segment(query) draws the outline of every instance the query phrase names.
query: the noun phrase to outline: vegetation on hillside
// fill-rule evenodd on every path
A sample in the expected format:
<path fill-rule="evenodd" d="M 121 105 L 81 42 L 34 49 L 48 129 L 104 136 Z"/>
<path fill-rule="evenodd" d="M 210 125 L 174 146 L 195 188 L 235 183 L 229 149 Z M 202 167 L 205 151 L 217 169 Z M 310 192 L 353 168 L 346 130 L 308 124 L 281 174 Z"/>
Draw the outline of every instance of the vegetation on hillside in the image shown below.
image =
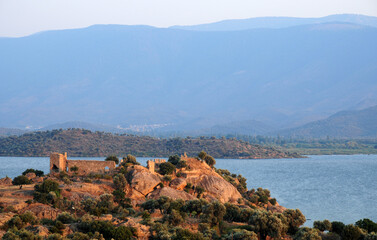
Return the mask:
<path fill-rule="evenodd" d="M 19 136 L 13 136 L 5 138 L 0 138 L 0 156 L 48 156 L 52 152 L 67 152 L 72 156 L 99 156 L 122 155 L 129 153 L 138 156 L 163 157 L 167 157 L 174 154 L 180 155 L 186 153 L 190 155 L 194 155 L 204 149 L 209 154 L 216 158 L 276 158 L 299 157 L 299 155 L 277 150 L 271 147 L 262 147 L 258 145 L 252 145 L 244 141 L 240 141 L 233 139 L 217 138 L 213 137 L 209 138 L 202 137 L 198 138 L 182 138 L 162 139 L 143 136 L 125 135 L 117 135 L 109 133 L 99 132 L 92 132 L 88 130 L 78 129 L 71 129 L 67 130 L 57 130 L 29 133 Z"/>
<path fill-rule="evenodd" d="M 361 239 L 368 240 L 376 239 L 377 224 L 369 219 L 362 219 L 353 224 L 346 224 L 339 222 L 326 220 L 313 222 L 313 228 L 302 227 L 306 219 L 299 209 L 284 209 L 277 211 L 273 206 L 278 205 L 275 199 L 271 198 L 269 190 L 260 188 L 248 190 L 246 186 L 246 180 L 240 175 L 233 174 L 226 170 L 216 168 L 212 170 L 239 189 L 243 196 L 236 203 L 222 202 L 216 199 L 209 200 L 197 193 L 196 198 L 189 200 L 176 199 L 162 195 L 157 198 L 143 198 L 132 196 L 127 196 L 132 180 L 130 176 L 135 166 L 140 168 L 132 155 L 128 155 L 120 165 L 113 171 L 105 174 L 95 173 L 85 176 L 63 173 L 47 176 L 44 181 L 34 186 L 33 199 L 26 201 L 28 205 L 43 206 L 60 211 L 55 217 L 43 215 L 48 218 L 38 217 L 32 211 L 18 211 L 13 208 L 0 208 L 0 214 L 11 214 L 1 227 L 0 233 L 4 240 L 22 239 L 41 240 L 45 239 L 74 240 L 83 240 L 96 239 L 100 240 L 149 239 L 154 239 L 158 240 L 167 239 L 208 240 L 212 239 L 225 240 L 237 239 L 242 240 L 291 239 L 296 240 L 315 240 L 328 239 L 357 240 Z M 76 194 L 72 189 L 76 185 L 85 183 L 104 188 L 112 189 L 112 192 L 93 197 L 88 193 L 85 197 L 68 197 Z M 167 165 L 171 165 L 181 170 L 187 167 L 178 156 L 170 156 Z M 202 165 L 205 161 L 205 156 L 211 156 L 204 152 L 200 152 Z M 190 186 L 183 191 L 196 194 L 194 189 Z M 165 176 L 161 176 L 166 184 L 173 181 Z M 175 169 L 169 172 L 171 177 L 177 178 Z M 162 190 L 165 185 L 158 185 Z"/>

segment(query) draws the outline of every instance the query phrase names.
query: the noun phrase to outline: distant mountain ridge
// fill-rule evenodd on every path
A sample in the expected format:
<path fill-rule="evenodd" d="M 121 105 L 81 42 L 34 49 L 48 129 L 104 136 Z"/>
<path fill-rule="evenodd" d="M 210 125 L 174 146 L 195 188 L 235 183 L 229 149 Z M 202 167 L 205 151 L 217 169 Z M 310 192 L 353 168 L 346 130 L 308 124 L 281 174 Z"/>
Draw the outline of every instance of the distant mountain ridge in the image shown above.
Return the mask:
<path fill-rule="evenodd" d="M 320 138 L 330 137 L 345 138 L 377 138 L 377 104 L 376 106 L 368 108 L 362 110 L 344 111 L 339 112 L 325 119 L 309 123 L 297 128 L 290 129 L 278 132 L 283 136 L 299 137 Z"/>
<path fill-rule="evenodd" d="M 338 14 L 319 18 L 305 18 L 283 17 L 260 17 L 245 19 L 237 19 L 225 20 L 217 22 L 205 24 L 192 25 L 186 26 L 173 26 L 170 28 L 179 29 L 201 31 L 239 31 L 260 28 L 270 28 L 274 29 L 292 27 L 296 26 L 339 22 L 340 23 L 348 23 L 352 24 L 368 26 L 373 27 L 377 27 L 377 17 L 361 15 L 351 14 Z"/>
<path fill-rule="evenodd" d="M 298 126 L 311 121 L 321 119 L 341 110 L 349 109 L 368 96 L 372 99 L 377 98 L 377 69 L 376 28 L 348 23 L 323 23 L 325 24 L 303 25 L 278 29 L 253 29 L 242 31 L 190 31 L 178 29 L 165 29 L 141 26 L 99 25 L 81 29 L 44 32 L 23 38 L 0 38 L 0 79 L 8 79 L 0 82 L 0 116 L 0 127 L 46 126 L 60 122 L 75 121 L 97 123 L 124 128 L 131 126 L 148 126 L 150 130 L 189 131 L 227 125 L 231 122 L 253 119 L 266 123 L 276 129 Z"/>

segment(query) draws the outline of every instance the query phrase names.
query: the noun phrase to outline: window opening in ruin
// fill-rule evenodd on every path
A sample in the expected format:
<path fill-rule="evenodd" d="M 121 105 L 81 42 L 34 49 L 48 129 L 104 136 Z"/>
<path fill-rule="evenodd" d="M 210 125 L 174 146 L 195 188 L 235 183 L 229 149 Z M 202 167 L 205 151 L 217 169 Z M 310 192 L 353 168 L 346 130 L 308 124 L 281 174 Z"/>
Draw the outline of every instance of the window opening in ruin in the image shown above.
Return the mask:
<path fill-rule="evenodd" d="M 105 168 L 105 171 L 109 171 L 109 167 L 107 165 Z"/>

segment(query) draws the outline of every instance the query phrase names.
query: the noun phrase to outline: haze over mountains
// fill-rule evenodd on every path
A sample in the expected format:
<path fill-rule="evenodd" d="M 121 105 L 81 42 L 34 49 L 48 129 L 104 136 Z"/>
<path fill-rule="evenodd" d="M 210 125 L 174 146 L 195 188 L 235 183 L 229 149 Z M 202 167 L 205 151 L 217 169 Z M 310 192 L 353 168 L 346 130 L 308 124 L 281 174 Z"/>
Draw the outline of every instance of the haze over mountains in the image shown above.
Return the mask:
<path fill-rule="evenodd" d="M 275 18 L 258 24 L 258 18 L 246 28 L 243 20 L 232 20 L 225 25 L 214 23 L 212 27 L 199 25 L 195 31 L 173 28 L 166 29 L 143 26 L 99 25 L 81 29 L 44 32 L 21 38 L 0 38 L 0 116 L 0 127 L 46 126 L 58 123 L 73 121 L 89 122 L 103 126 L 119 126 L 128 129 L 130 125 L 145 126 L 163 131 L 192 131 L 200 129 L 211 129 L 234 122 L 258 121 L 273 130 L 298 126 L 313 121 L 325 118 L 339 111 L 375 105 L 377 97 L 377 49 L 375 45 L 377 38 L 376 18 L 357 15 L 339 15 L 315 20 Z M 260 132 L 260 127 L 249 127 L 248 132 Z"/>

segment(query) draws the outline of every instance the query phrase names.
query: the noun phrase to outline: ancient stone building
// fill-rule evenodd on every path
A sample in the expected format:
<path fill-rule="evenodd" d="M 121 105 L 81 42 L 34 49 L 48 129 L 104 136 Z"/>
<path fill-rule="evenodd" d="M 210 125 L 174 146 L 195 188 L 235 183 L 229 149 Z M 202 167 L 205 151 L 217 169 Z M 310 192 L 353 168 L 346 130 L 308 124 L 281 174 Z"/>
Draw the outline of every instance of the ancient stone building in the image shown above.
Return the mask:
<path fill-rule="evenodd" d="M 155 159 L 153 160 L 148 160 L 147 163 L 147 167 L 149 171 L 153 173 L 157 170 L 158 170 L 158 165 L 167 161 L 164 159 Z"/>
<path fill-rule="evenodd" d="M 66 172 L 70 172 L 72 167 L 76 167 L 78 168 L 77 173 L 81 175 L 86 174 L 93 172 L 106 172 L 115 169 L 116 165 L 114 161 L 108 161 L 86 160 L 68 160 L 67 157 L 67 153 L 62 154 L 58 153 L 52 153 L 50 156 L 50 173 L 55 173 L 63 171 Z"/>

